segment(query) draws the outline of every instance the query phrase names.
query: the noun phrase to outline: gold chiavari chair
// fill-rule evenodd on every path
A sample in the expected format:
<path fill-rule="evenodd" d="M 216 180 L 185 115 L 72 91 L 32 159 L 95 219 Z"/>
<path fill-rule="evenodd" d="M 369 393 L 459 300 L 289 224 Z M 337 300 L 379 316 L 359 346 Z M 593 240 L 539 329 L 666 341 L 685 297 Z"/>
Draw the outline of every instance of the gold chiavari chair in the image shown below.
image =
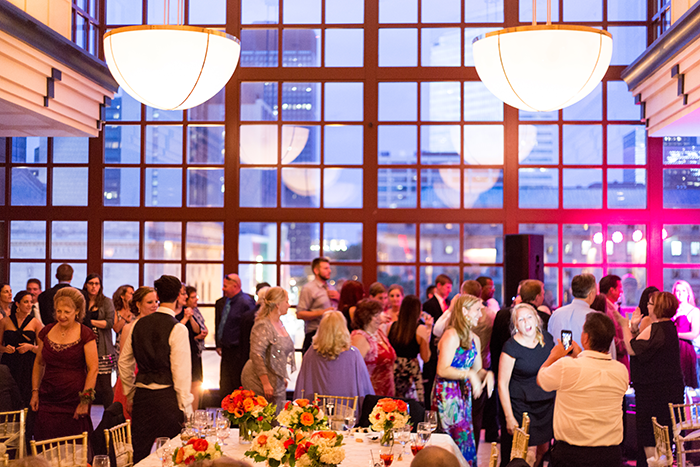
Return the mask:
<path fill-rule="evenodd" d="M 87 467 L 88 443 L 87 445 L 88 436 L 86 431 L 80 435 L 70 436 L 40 441 L 39 442 L 32 440 L 31 443 L 32 455 L 37 456 L 41 456 L 51 463 L 53 467 Z"/>
<path fill-rule="evenodd" d="M 357 406 L 358 396 L 351 397 L 323 395 L 315 394 L 314 397 L 314 403 L 317 405 L 328 415 L 326 412 L 330 406 L 333 406 L 333 416 L 341 416 L 350 411 L 356 414 L 357 412 Z"/>
<path fill-rule="evenodd" d="M 131 430 L 130 420 L 109 429 L 105 429 L 104 432 L 108 455 L 110 452 L 110 443 L 113 447 L 117 467 L 129 467 L 133 466 L 133 450 Z"/>
<path fill-rule="evenodd" d="M 494 442 L 492 443 L 491 444 L 491 451 L 489 461 L 489 467 L 496 467 L 498 462 L 498 458 L 499 454 L 497 444 L 498 443 Z"/>
<path fill-rule="evenodd" d="M 663 426 L 658 423 L 656 417 L 652 417 L 652 422 L 655 439 L 655 464 L 657 467 L 666 466 L 671 466 L 673 463 L 673 456 L 669 434 L 668 426 Z"/>
<path fill-rule="evenodd" d="M 669 403 L 669 409 L 671 413 L 672 428 L 674 441 L 676 445 L 676 461 L 679 466 L 686 466 L 686 454 L 700 452 L 699 448 L 692 449 L 686 446 L 687 442 L 700 439 L 700 404 L 673 404 Z"/>
<path fill-rule="evenodd" d="M 16 453 L 15 458 L 21 458 L 25 456 L 25 439 L 26 421 L 28 409 L 24 409 L 19 411 L 4 412 L 0 412 L 0 443 L 4 443 L 7 449 Z"/>
<path fill-rule="evenodd" d="M 515 428 L 513 435 L 513 440 L 510 460 L 517 458 L 527 459 L 527 454 L 530 436 L 529 433 L 529 426 L 530 422 L 528 414 L 523 412 L 522 427 Z"/>

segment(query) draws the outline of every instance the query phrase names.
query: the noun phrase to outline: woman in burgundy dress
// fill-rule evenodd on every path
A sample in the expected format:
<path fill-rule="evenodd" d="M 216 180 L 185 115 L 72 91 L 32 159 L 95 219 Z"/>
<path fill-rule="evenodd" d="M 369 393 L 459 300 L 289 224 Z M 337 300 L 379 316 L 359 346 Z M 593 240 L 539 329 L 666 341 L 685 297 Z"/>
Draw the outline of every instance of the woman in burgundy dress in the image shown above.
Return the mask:
<path fill-rule="evenodd" d="M 34 436 L 36 440 L 41 440 L 92 432 L 92 425 L 89 413 L 91 400 L 94 396 L 94 390 L 98 369 L 97 349 L 94 331 L 81 324 L 85 314 L 85 300 L 81 292 L 71 287 L 65 287 L 57 292 L 54 298 L 54 311 L 56 322 L 48 325 L 39 333 L 38 350 L 33 369 L 31 409 L 38 412 Z M 81 397 L 80 393 L 88 393 L 92 396 Z"/>

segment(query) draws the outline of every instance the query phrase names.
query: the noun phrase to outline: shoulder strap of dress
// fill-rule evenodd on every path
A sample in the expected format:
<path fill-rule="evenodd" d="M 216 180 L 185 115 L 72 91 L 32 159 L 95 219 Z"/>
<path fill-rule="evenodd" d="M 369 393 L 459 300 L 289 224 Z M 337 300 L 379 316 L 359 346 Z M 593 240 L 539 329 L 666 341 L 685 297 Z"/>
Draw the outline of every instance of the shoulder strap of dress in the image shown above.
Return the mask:
<path fill-rule="evenodd" d="M 33 317 L 32 313 L 29 313 L 22 323 L 18 328 L 18 330 L 23 331 L 33 318 Z M 16 315 L 14 315 L 14 322 L 15 326 L 17 326 Z"/>
<path fill-rule="evenodd" d="M 22 330 L 19 325 L 17 319 L 16 314 L 10 314 L 9 316 L 11 321 L 14 325 L 16 329 L 21 331 Z"/>

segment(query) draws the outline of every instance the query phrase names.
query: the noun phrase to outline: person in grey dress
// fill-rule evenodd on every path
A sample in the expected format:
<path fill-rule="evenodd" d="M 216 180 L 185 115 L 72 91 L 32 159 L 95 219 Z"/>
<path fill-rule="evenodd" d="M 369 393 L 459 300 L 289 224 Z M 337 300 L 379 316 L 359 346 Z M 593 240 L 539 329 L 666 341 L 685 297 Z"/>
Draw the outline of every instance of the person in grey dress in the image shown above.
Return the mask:
<path fill-rule="evenodd" d="M 281 409 L 285 401 L 288 381 L 287 365 L 290 365 L 292 372 L 295 371 L 294 344 L 279 317 L 285 315 L 289 307 L 287 292 L 280 287 L 271 287 L 266 293 L 252 329 L 250 339 L 250 357 L 244 368 L 241 376 L 243 388 L 254 391 L 257 395 L 264 395 L 268 401 L 277 405 L 277 414 Z"/>

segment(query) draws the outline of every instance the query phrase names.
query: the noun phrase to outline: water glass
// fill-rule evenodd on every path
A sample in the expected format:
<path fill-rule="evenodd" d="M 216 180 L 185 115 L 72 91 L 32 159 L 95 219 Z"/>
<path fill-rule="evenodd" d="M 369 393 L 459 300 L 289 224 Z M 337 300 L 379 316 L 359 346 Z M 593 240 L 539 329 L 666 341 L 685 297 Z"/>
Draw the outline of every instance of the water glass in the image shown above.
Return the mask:
<path fill-rule="evenodd" d="M 109 456 L 105 455 L 96 455 L 93 457 L 93 461 L 92 466 L 95 467 L 109 467 Z"/>
<path fill-rule="evenodd" d="M 198 431 L 199 436 L 202 437 L 204 436 L 204 432 L 207 426 L 208 416 L 206 410 L 200 409 L 195 411 L 194 418 L 194 426 Z"/>
<path fill-rule="evenodd" d="M 220 440 L 222 445 L 228 445 L 225 441 L 228 437 L 230 433 L 230 419 L 223 417 L 221 417 L 216 419 L 216 437 Z"/>
<path fill-rule="evenodd" d="M 400 443 L 402 447 L 399 456 L 399 460 L 401 460 L 404 453 L 405 448 L 405 444 L 409 441 L 410 437 L 410 433 L 411 427 L 407 425 L 406 426 L 399 428 L 395 430 L 396 440 Z"/>
<path fill-rule="evenodd" d="M 432 431 L 428 422 L 420 422 L 417 426 L 417 437 L 422 445 L 424 445 L 428 443 L 430 439 Z"/>
<path fill-rule="evenodd" d="M 160 437 L 155 440 L 156 453 L 157 457 L 161 460 L 161 465 L 166 465 L 166 461 L 168 460 L 172 453 L 172 448 L 168 445 L 170 439 L 166 437 Z"/>
<path fill-rule="evenodd" d="M 426 411 L 424 421 L 428 423 L 429 424 L 431 433 L 435 431 L 437 427 L 438 418 L 437 413 L 436 411 Z"/>
<path fill-rule="evenodd" d="M 356 416 L 354 410 L 350 410 L 345 414 L 344 423 L 344 428 L 347 433 L 347 437 L 352 438 L 354 437 L 352 431 L 355 426 L 356 422 Z"/>

